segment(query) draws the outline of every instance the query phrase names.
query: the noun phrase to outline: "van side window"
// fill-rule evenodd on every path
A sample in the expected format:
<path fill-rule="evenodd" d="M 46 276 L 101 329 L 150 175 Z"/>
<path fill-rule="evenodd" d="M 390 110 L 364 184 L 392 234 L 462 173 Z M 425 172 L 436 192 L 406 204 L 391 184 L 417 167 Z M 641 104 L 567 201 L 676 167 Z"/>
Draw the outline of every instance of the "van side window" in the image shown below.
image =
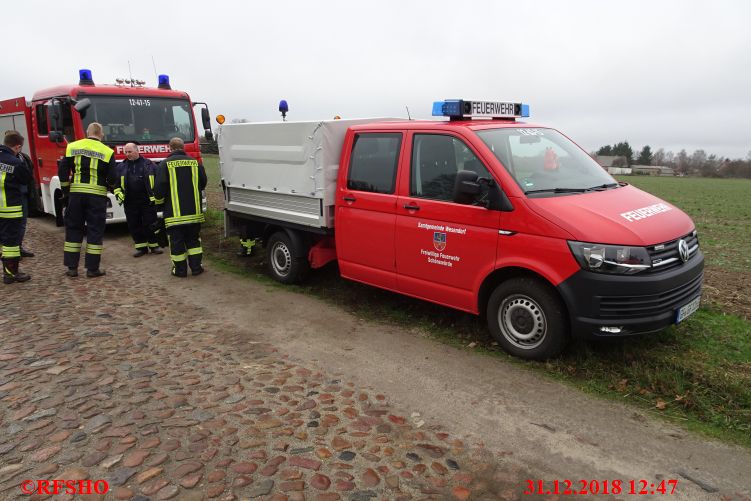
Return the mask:
<path fill-rule="evenodd" d="M 46 107 L 42 104 L 38 104 L 35 109 L 36 109 L 37 132 L 40 136 L 44 136 L 48 135 L 49 130 L 48 125 L 47 112 Z"/>
<path fill-rule="evenodd" d="M 477 173 L 478 177 L 491 178 L 489 172 L 469 147 L 459 139 L 446 135 L 424 134 L 415 134 L 413 142 L 410 183 L 410 196 L 447 201 L 452 201 L 456 175 L 459 170 L 469 170 Z"/>
<path fill-rule="evenodd" d="M 402 133 L 364 133 L 356 135 L 347 180 L 347 188 L 354 190 L 389 194 L 394 193 L 398 161 L 402 137 Z"/>

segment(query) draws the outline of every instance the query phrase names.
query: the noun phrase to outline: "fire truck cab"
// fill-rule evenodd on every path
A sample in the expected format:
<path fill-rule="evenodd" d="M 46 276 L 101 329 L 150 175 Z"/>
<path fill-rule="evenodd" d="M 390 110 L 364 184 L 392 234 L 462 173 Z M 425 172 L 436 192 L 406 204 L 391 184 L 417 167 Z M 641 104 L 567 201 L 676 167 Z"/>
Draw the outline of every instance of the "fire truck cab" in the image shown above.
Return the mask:
<path fill-rule="evenodd" d="M 62 225 L 61 193 L 57 163 L 64 155 L 68 143 L 85 137 L 87 126 L 94 121 L 102 124 L 105 134 L 104 143 L 114 149 L 117 161 L 124 160 L 123 146 L 130 142 L 135 142 L 143 156 L 157 163 L 169 154 L 168 141 L 175 136 L 184 140 L 186 153 L 200 160 L 199 137 L 193 114 L 193 106 L 202 104 L 201 115 L 206 138 L 212 138 L 208 108 L 205 103 L 193 103 L 186 92 L 172 89 L 167 75 L 159 75 L 157 88 L 145 87 L 142 80 L 118 79 L 115 85 L 95 84 L 90 70 L 79 70 L 79 81 L 77 85 L 62 85 L 37 91 L 28 102 L 24 96 L 0 101 L 0 127 L 3 131 L 11 129 L 18 130 L 26 137 L 24 152 L 31 158 L 38 190 L 37 206 L 30 209 L 56 216 L 58 225 Z M 124 212 L 112 194 L 108 194 L 107 223 L 126 221 Z"/>

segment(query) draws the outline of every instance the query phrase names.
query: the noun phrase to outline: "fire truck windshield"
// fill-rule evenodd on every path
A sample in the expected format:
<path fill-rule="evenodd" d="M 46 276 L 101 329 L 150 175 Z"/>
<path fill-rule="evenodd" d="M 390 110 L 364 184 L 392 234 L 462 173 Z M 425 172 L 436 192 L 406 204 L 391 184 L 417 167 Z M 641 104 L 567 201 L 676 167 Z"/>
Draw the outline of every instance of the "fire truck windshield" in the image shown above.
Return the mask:
<path fill-rule="evenodd" d="M 500 128 L 480 130 L 476 133 L 490 149 L 527 195 L 567 194 L 619 187 L 617 181 L 612 177 L 596 162 L 576 145 L 560 133 L 552 129 L 521 127 L 517 128 Z"/>
<path fill-rule="evenodd" d="M 125 143 L 134 141 L 141 144 L 154 143 L 164 143 L 177 136 L 187 142 L 194 142 L 193 114 L 188 100 L 138 96 L 114 96 L 88 95 L 92 105 L 85 111 L 83 118 L 84 130 L 91 122 L 99 122 L 104 129 L 106 143 Z"/>

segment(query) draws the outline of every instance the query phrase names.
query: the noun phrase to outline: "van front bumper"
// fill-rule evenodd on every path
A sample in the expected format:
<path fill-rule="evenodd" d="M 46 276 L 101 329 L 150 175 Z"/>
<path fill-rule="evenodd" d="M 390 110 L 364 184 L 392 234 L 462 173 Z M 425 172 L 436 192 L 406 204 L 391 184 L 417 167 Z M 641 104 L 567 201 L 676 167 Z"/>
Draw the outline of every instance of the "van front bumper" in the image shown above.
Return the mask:
<path fill-rule="evenodd" d="M 703 255 L 699 249 L 683 266 L 661 273 L 643 274 L 628 276 L 603 274 L 580 270 L 559 285 L 558 289 L 567 306 L 570 318 L 572 336 L 581 339 L 623 336 L 656 332 L 676 323 L 679 309 L 701 295 L 704 260 Z"/>

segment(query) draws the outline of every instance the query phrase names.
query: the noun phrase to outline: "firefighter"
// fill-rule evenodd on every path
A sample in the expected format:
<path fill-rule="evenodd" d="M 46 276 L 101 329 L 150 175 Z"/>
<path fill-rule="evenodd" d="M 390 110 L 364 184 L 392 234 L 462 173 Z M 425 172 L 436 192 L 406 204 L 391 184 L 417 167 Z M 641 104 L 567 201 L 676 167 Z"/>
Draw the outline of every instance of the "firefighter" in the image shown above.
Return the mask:
<path fill-rule="evenodd" d="M 177 137 L 170 139 L 169 146 L 171 154 L 157 166 L 155 189 L 155 196 L 159 199 L 164 199 L 164 220 L 169 242 L 173 276 L 186 278 L 188 266 L 194 276 L 203 273 L 202 260 L 202 250 L 200 236 L 200 224 L 205 220 L 201 205 L 201 192 L 206 187 L 207 179 L 204 167 L 196 160 L 185 153 L 183 140 Z"/>
<path fill-rule="evenodd" d="M 141 156 L 135 143 L 128 143 L 123 147 L 126 159 L 117 165 L 117 175 L 116 186 L 113 192 L 118 201 L 123 204 L 129 230 L 134 241 L 136 251 L 132 256 L 139 257 L 148 254 L 149 250 L 154 254 L 162 254 L 163 252 L 159 247 L 156 236 L 152 228 L 157 221 L 157 213 L 155 205 L 163 202 L 155 199 L 153 192 L 156 165 L 150 160 Z"/>
<path fill-rule="evenodd" d="M 87 138 L 76 141 L 68 144 L 65 156 L 59 164 L 59 179 L 67 205 L 65 212 L 65 227 L 64 264 L 68 269 L 65 274 L 71 277 L 77 277 L 82 243 L 85 233 L 86 239 L 86 254 L 85 258 L 86 276 L 92 278 L 103 276 L 105 272 L 100 269 L 103 236 L 106 223 L 107 191 L 114 183 L 116 172 L 116 164 L 113 150 L 101 142 L 104 136 L 101 124 L 94 122 L 87 127 Z"/>
<path fill-rule="evenodd" d="M 33 257 L 36 255 L 24 247 L 23 243 L 25 235 L 30 204 L 34 203 L 36 196 L 36 189 L 31 159 L 21 150 L 17 156 L 23 163 L 28 175 L 26 184 L 21 186 L 22 199 L 22 209 L 23 215 L 21 227 L 20 242 L 20 250 L 21 258 L 28 257 Z M 13 130 L 5 131 L 5 135 L 12 134 L 21 134 L 17 131 Z"/>
<path fill-rule="evenodd" d="M 22 200 L 22 187 L 28 183 L 28 172 L 22 160 L 17 157 L 24 143 L 24 138 L 17 132 L 13 131 L 4 136 L 3 145 L 0 145 L 0 244 L 2 248 L 3 282 L 9 284 L 28 281 L 31 277 L 19 270 L 21 234 L 23 217 Z"/>

